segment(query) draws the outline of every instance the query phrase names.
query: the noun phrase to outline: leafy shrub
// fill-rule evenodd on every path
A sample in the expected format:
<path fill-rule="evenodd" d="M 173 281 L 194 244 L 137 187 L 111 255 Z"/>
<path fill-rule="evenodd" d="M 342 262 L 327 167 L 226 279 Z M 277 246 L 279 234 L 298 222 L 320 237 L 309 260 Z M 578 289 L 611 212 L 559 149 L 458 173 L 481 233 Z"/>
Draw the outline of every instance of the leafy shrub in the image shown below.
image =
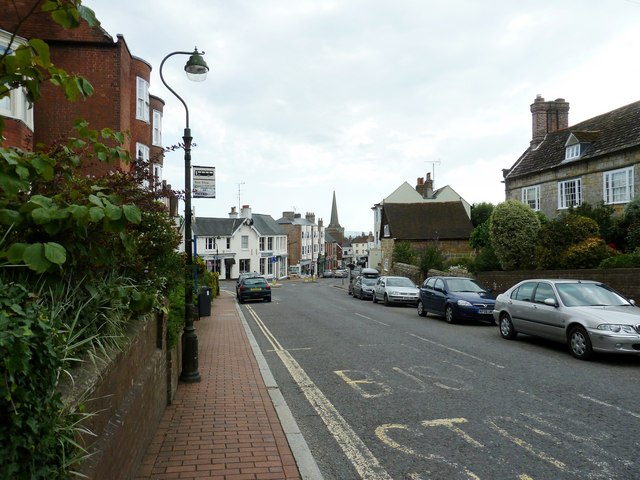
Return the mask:
<path fill-rule="evenodd" d="M 496 257 L 499 259 L 501 267 L 505 270 L 530 269 L 534 266 L 535 247 L 540 226 L 540 221 L 533 210 L 520 202 L 513 200 L 508 200 L 496 206 L 491 215 L 490 237 Z"/>
<path fill-rule="evenodd" d="M 393 259 L 393 263 L 399 263 L 414 264 L 416 256 L 414 249 L 410 242 L 403 241 L 405 242 L 397 242 L 394 244 Z"/>
<path fill-rule="evenodd" d="M 610 257 L 603 260 L 598 267 L 603 269 L 616 268 L 640 268 L 640 248 L 637 248 L 634 252 L 626 254 L 615 255 Z"/>
<path fill-rule="evenodd" d="M 605 259 L 613 255 L 611 250 L 601 238 L 597 237 L 590 237 L 579 243 L 574 244 L 568 247 L 564 254 L 563 258 L 562 267 L 571 269 L 578 268 L 595 268 Z"/>
<path fill-rule="evenodd" d="M 441 270 L 444 265 L 444 257 L 441 251 L 436 247 L 428 247 L 417 252 L 418 261 L 418 265 L 424 277 L 426 277 L 430 269 L 434 269 Z"/>

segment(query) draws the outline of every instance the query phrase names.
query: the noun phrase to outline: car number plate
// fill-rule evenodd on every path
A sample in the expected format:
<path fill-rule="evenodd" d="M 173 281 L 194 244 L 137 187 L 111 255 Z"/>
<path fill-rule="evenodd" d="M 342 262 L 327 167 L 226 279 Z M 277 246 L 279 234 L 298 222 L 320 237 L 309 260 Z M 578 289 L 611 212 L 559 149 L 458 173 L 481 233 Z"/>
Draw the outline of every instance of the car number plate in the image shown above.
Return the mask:
<path fill-rule="evenodd" d="M 493 310 L 490 310 L 482 309 L 477 311 L 479 312 L 477 313 L 482 314 L 492 314 L 493 312 Z"/>
<path fill-rule="evenodd" d="M 255 292 L 256 291 L 261 291 L 261 288 L 251 288 L 250 290 Z"/>

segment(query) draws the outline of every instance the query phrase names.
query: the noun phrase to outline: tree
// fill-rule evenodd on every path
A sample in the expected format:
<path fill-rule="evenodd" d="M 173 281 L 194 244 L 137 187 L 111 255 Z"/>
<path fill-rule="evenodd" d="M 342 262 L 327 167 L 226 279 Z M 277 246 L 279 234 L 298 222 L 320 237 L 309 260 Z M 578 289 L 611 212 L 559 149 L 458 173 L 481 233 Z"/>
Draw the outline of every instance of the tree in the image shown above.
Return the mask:
<path fill-rule="evenodd" d="M 491 215 L 490 238 L 496 255 L 501 265 L 504 270 L 529 269 L 535 267 L 535 247 L 540 226 L 540 222 L 534 211 L 520 202 L 513 200 L 508 200 L 496 206 Z"/>
<path fill-rule="evenodd" d="M 393 260 L 394 263 L 399 263 L 414 264 L 416 256 L 415 252 L 410 242 L 403 241 L 394 243 Z"/>
<path fill-rule="evenodd" d="M 471 221 L 473 226 L 476 227 L 486 222 L 490 218 L 493 211 L 495 207 L 492 203 L 482 202 L 478 204 L 473 204 L 471 207 Z"/>

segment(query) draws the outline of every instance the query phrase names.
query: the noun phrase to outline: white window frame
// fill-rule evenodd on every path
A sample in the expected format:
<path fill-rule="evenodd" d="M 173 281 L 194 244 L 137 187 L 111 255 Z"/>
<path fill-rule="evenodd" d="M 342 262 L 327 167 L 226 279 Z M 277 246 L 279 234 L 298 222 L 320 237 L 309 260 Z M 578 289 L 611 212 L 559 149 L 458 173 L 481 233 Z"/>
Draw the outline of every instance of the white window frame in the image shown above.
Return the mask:
<path fill-rule="evenodd" d="M 212 237 L 206 237 L 205 240 L 205 247 L 207 250 L 211 250 L 215 249 L 215 245 L 214 238 Z"/>
<path fill-rule="evenodd" d="M 150 109 L 149 92 L 149 82 L 143 78 L 139 77 L 136 77 L 136 119 L 145 121 L 149 122 Z"/>
<path fill-rule="evenodd" d="M 523 187 L 521 193 L 522 197 L 522 203 L 529 206 L 532 210 L 536 211 L 540 211 L 540 185 L 533 185 L 535 186 Z"/>
<path fill-rule="evenodd" d="M 570 160 L 575 159 L 580 157 L 580 143 L 576 143 L 565 147 L 565 160 Z"/>
<path fill-rule="evenodd" d="M 152 145 L 162 147 L 162 112 L 154 109 L 153 112 L 153 118 L 152 139 Z"/>
<path fill-rule="evenodd" d="M 152 163 L 153 180 L 153 184 L 155 189 L 157 189 L 161 187 L 163 178 L 163 169 L 162 165 L 155 163 L 153 165 Z"/>
<path fill-rule="evenodd" d="M 627 203 L 634 198 L 634 167 L 625 168 L 609 171 L 603 173 L 603 200 L 605 204 L 616 204 Z"/>
<path fill-rule="evenodd" d="M 581 205 L 582 199 L 581 182 L 581 178 L 574 178 L 566 181 L 558 182 L 558 209 L 567 209 L 573 206 L 577 206 Z"/>
<path fill-rule="evenodd" d="M 33 116 L 33 106 L 30 105 L 24 88 L 14 88 L 9 90 L 9 95 L 0 99 L 0 115 L 8 118 L 12 118 L 23 122 L 27 125 L 29 129 L 33 131 L 34 127 Z M 9 42 L 11 41 L 11 36 L 8 32 L 0 31 L 0 52 L 4 52 L 9 49 L 9 54 L 14 54 L 14 48 L 9 48 Z M 11 46 L 16 48 L 20 45 L 26 45 L 27 41 L 20 37 L 14 37 Z"/>
<path fill-rule="evenodd" d="M 247 235 L 242 235 L 241 238 L 241 249 L 246 250 L 248 250 L 249 246 L 249 236 Z"/>
<path fill-rule="evenodd" d="M 150 158 L 150 150 L 148 146 L 144 144 L 140 143 L 136 143 L 136 160 L 141 160 L 148 163 Z M 150 180 L 148 175 L 149 171 L 147 169 L 147 175 L 144 176 L 143 183 L 143 188 L 148 189 L 150 188 Z"/>

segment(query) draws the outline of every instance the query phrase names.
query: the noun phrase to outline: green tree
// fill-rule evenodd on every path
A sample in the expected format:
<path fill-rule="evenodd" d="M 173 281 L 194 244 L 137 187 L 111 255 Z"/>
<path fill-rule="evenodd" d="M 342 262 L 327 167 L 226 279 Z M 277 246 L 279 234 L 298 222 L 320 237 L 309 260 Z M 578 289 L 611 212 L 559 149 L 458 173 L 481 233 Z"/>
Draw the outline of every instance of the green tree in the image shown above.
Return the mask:
<path fill-rule="evenodd" d="M 471 207 L 471 221 L 473 226 L 476 227 L 488 221 L 495 207 L 492 203 L 482 202 L 478 204 L 473 204 Z"/>
<path fill-rule="evenodd" d="M 501 266 L 504 270 L 531 269 L 535 264 L 535 247 L 540 226 L 540 222 L 534 211 L 520 202 L 513 200 L 508 200 L 496 206 L 491 215 L 490 238 L 496 255 L 500 262 Z"/>
<path fill-rule="evenodd" d="M 443 254 L 437 246 L 434 246 L 422 249 L 417 252 L 418 264 L 425 279 L 430 269 L 443 270 L 445 261 Z"/>
<path fill-rule="evenodd" d="M 393 257 L 393 263 L 398 263 L 415 264 L 416 254 L 414 249 L 410 242 L 405 241 L 401 241 L 394 244 Z"/>

